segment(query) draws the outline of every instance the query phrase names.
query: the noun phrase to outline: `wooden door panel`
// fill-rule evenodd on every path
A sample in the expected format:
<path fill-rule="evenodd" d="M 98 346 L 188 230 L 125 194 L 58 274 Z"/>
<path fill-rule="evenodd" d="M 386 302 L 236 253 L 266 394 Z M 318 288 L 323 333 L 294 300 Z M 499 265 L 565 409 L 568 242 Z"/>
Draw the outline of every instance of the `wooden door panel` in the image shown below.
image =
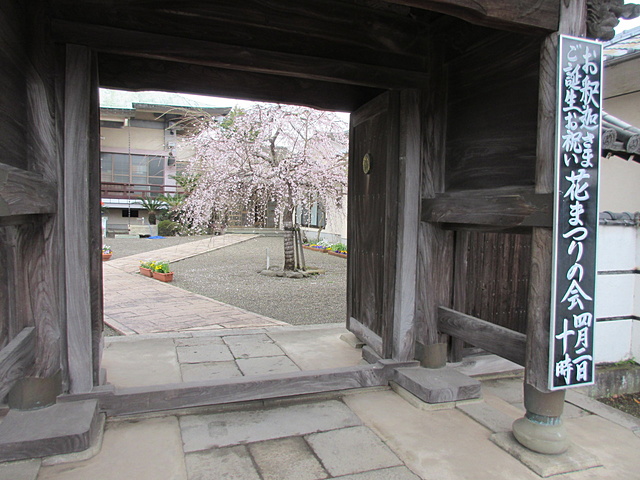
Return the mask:
<path fill-rule="evenodd" d="M 349 196 L 349 218 L 348 327 L 367 342 L 380 356 L 388 353 L 389 333 L 392 329 L 393 316 L 392 293 L 395 272 L 388 266 L 395 261 L 395 242 L 389 241 L 395 232 L 393 226 L 397 212 L 392 211 L 392 197 L 397 194 L 393 184 L 397 167 L 397 115 L 394 107 L 395 95 L 386 93 L 370 102 L 352 115 L 350 138 Z M 366 154 L 370 160 L 370 170 L 366 173 L 363 168 L 363 159 Z"/>

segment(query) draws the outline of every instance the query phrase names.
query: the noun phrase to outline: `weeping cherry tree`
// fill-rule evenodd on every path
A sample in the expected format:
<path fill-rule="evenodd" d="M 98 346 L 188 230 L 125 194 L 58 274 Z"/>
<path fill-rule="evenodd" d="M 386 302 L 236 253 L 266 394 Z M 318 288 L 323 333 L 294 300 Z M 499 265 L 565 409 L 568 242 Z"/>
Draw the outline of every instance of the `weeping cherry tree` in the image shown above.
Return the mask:
<path fill-rule="evenodd" d="M 246 110 L 234 109 L 221 123 L 213 120 L 202 121 L 188 141 L 195 152 L 188 167 L 188 172 L 199 180 L 182 205 L 182 218 L 195 226 L 207 226 L 214 215 L 220 217 L 243 208 L 255 207 L 266 209 L 268 202 L 275 202 L 276 217 L 281 217 L 285 233 L 284 242 L 285 270 L 294 270 L 293 216 L 296 205 L 309 209 L 312 202 L 321 202 L 329 212 L 341 207 L 340 203 L 346 187 L 348 138 L 347 125 L 333 113 L 292 106 L 269 104 L 258 104 Z"/>

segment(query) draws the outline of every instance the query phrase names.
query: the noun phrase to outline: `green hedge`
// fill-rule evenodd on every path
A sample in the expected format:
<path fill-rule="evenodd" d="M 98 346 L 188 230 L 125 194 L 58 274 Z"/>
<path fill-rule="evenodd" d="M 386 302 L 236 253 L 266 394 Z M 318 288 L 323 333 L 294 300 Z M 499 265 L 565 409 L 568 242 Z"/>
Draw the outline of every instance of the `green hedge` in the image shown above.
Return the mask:
<path fill-rule="evenodd" d="M 158 223 L 158 236 L 174 236 L 180 232 L 181 227 L 179 223 L 169 220 L 163 220 Z"/>

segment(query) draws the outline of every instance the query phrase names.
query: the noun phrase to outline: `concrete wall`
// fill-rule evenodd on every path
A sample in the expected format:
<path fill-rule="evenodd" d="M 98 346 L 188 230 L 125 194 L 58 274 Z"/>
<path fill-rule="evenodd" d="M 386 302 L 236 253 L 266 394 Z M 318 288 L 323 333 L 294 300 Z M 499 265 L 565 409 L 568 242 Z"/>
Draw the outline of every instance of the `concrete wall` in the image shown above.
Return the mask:
<path fill-rule="evenodd" d="M 604 79 L 604 110 L 609 113 L 632 125 L 640 127 L 640 62 L 640 58 L 630 60 L 607 66 Z M 640 180 L 640 164 L 623 160 L 617 157 L 612 157 L 607 159 L 601 159 L 600 190 L 600 211 L 625 212 L 635 212 L 640 211 L 640 195 L 636 194 Z"/>
<path fill-rule="evenodd" d="M 596 363 L 617 362 L 632 359 L 640 360 L 640 226 L 600 225 L 598 236 L 598 252 L 597 265 L 598 273 L 596 289 L 596 314 L 597 320 L 594 350 Z"/>

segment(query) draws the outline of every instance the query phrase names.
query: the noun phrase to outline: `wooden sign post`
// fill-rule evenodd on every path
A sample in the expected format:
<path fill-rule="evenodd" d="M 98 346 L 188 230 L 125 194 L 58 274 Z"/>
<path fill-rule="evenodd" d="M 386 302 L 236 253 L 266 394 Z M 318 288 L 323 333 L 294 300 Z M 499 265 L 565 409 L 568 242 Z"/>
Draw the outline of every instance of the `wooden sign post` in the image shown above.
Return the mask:
<path fill-rule="evenodd" d="M 598 220 L 598 172 L 600 148 L 602 83 L 602 45 L 598 42 L 576 37 L 560 36 L 558 47 L 558 71 L 557 144 L 555 194 L 549 373 L 549 390 L 594 384 L 594 363 L 593 344 L 595 320 L 596 236 Z"/>

